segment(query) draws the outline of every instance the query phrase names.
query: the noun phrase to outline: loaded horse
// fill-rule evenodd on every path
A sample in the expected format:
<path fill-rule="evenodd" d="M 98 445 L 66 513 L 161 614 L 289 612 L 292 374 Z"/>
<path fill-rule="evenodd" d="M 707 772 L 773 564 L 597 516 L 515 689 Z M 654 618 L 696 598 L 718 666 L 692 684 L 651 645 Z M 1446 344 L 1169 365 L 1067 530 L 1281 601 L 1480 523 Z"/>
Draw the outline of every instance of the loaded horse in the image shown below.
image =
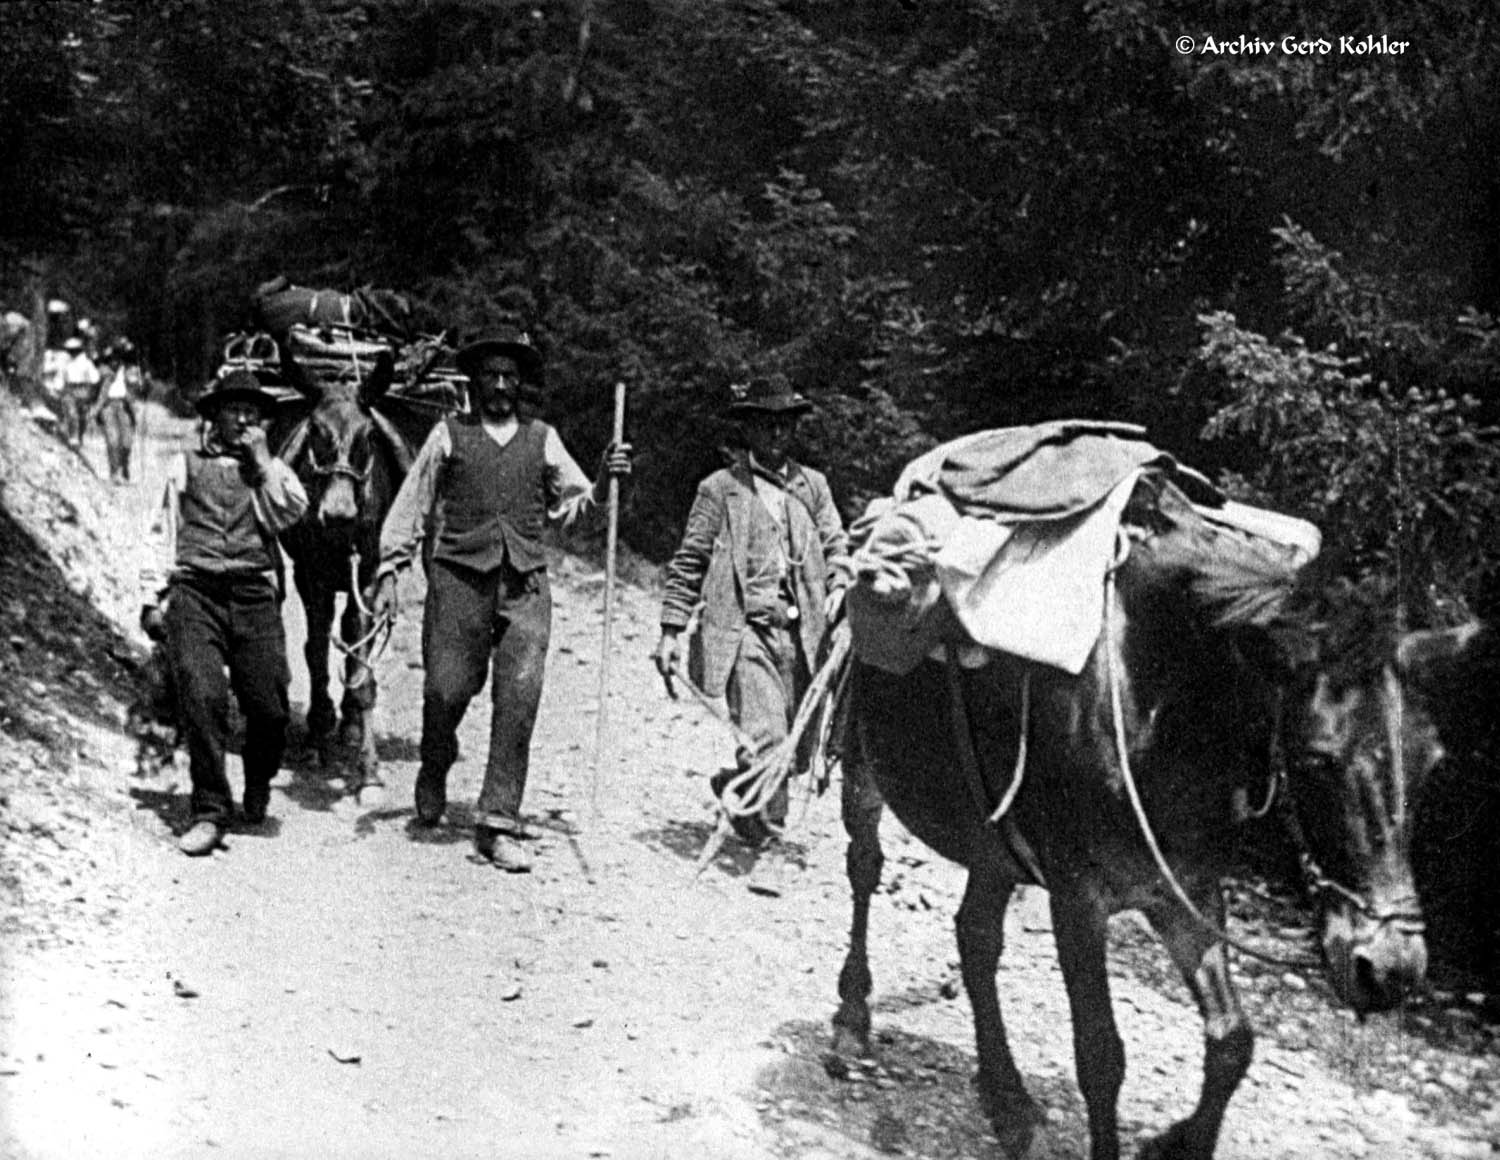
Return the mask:
<path fill-rule="evenodd" d="M 1426 945 L 1410 853 L 1414 803 L 1424 777 L 1442 756 L 1428 695 L 1442 672 L 1462 663 L 1481 634 L 1476 626 L 1408 633 L 1390 608 L 1356 602 L 1300 557 L 1218 523 L 1184 493 L 1184 475 L 1153 461 L 1119 485 L 1123 506 L 1113 557 L 1104 570 L 1102 625 L 1076 673 L 985 649 L 939 624 L 942 647 L 895 662 L 876 647 L 900 622 L 881 619 L 861 584 L 849 594 L 855 653 L 842 694 L 847 723 L 844 807 L 854 914 L 835 1023 L 837 1051 L 870 1051 L 868 918 L 882 863 L 877 824 L 884 804 L 923 842 L 969 871 L 957 919 L 958 948 L 977 1038 L 979 1096 L 1008 1157 L 1048 1155 L 1045 1118 L 1027 1091 L 1008 1044 L 996 986 L 1006 906 L 1018 884 L 1044 885 L 1071 1010 L 1078 1082 L 1087 1108 L 1091 1160 L 1116 1160 L 1121 1149 L 1116 1104 L 1125 1071 L 1125 1050 L 1111 1011 L 1105 956 L 1107 918 L 1121 909 L 1139 909 L 1155 928 L 1198 1005 L 1204 1024 L 1203 1075 L 1196 1106 L 1141 1150 L 1149 1160 L 1206 1160 L 1213 1155 L 1226 1107 L 1250 1065 L 1254 1037 L 1229 973 L 1225 919 L 1220 880 L 1231 869 L 1232 834 L 1248 814 L 1279 810 L 1320 913 L 1319 938 L 1335 995 L 1360 1014 L 1392 1008 L 1425 979 Z M 861 632 L 861 603 L 877 613 Z"/>

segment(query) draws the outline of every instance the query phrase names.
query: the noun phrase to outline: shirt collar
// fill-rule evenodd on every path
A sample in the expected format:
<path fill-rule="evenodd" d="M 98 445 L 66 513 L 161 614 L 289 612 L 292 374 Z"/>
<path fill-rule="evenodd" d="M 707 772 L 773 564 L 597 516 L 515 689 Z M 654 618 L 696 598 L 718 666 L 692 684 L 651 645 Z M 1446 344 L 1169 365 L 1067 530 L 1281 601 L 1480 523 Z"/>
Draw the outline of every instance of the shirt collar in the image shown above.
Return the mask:
<path fill-rule="evenodd" d="M 480 418 L 481 426 L 493 434 L 503 435 L 513 431 L 519 427 L 519 417 L 515 412 L 506 418 L 497 420 L 488 418 L 481 414 Z"/>

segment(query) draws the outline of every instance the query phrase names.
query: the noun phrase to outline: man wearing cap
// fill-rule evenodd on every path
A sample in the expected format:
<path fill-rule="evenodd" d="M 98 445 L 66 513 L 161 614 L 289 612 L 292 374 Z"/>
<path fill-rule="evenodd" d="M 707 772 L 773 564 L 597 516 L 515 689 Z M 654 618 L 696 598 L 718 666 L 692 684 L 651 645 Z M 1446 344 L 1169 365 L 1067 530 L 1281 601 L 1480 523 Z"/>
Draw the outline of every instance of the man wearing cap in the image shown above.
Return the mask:
<path fill-rule="evenodd" d="M 142 629 L 164 645 L 190 762 L 192 826 L 179 839 L 179 849 L 192 856 L 207 855 L 219 845 L 233 815 L 231 789 L 225 774 L 228 694 L 232 686 L 245 720 L 243 818 L 252 826 L 265 821 L 271 782 L 279 769 L 288 714 L 289 671 L 281 612 L 281 561 L 275 537 L 296 522 L 307 509 L 307 496 L 295 473 L 269 450 L 265 425 L 276 403 L 251 372 L 240 370 L 220 378 L 195 404 L 206 421 L 197 447 L 172 459 L 161 510 L 172 566 L 164 591 L 157 573 L 143 573 L 148 595 L 142 614 Z"/>
<path fill-rule="evenodd" d="M 798 419 L 813 405 L 793 390 L 784 375 L 777 374 L 734 389 L 728 414 L 738 420 L 744 446 L 731 463 L 700 483 L 680 547 L 666 568 L 660 642 L 653 658 L 670 691 L 683 661 L 681 635 L 701 601 L 700 623 L 690 673 L 705 695 L 726 697 L 730 715 L 743 736 L 735 756 L 740 773 L 786 737 L 844 583 L 829 566 L 847 556 L 847 538 L 825 475 L 791 459 Z M 784 783 L 758 819 L 743 819 L 735 827 L 753 845 L 777 834 L 785 821 L 787 795 Z M 721 793 L 730 775 L 715 778 L 715 793 Z"/>
<path fill-rule="evenodd" d="M 420 451 L 383 525 L 373 610 L 378 617 L 396 610 L 396 575 L 411 564 L 420 542 L 426 537 L 427 589 L 423 623 L 423 724 L 414 803 L 419 824 L 436 825 L 447 806 L 447 774 L 457 755 L 457 730 L 469 704 L 490 678 L 492 706 L 489 752 L 476 813 L 475 848 L 479 855 L 507 872 L 529 871 L 521 809 L 550 633 L 551 601 L 542 536 L 545 523 L 570 528 L 607 497 L 607 479 L 630 474 L 630 446 L 612 444 L 604 451 L 597 483 L 586 478 L 551 425 L 517 414 L 521 386 L 538 384 L 543 360 L 524 332 L 509 329 L 461 349 L 456 364 L 470 380 L 471 413 L 436 425 Z"/>

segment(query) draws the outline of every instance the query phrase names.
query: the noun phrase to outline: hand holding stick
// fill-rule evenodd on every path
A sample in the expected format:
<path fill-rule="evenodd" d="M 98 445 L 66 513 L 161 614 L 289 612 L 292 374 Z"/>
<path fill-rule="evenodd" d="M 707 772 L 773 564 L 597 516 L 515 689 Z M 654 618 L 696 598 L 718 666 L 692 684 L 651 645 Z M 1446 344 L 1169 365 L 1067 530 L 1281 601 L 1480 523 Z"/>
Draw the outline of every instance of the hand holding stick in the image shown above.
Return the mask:
<path fill-rule="evenodd" d="M 616 557 L 618 537 L 619 475 L 612 471 L 608 476 L 607 509 L 606 572 L 602 654 L 600 670 L 599 699 L 594 766 L 591 788 L 591 808 L 597 815 L 599 771 L 603 759 L 608 725 L 608 692 L 616 570 Z M 614 390 L 614 414 L 611 447 L 618 449 L 623 445 L 626 389 L 624 382 L 616 382 Z"/>

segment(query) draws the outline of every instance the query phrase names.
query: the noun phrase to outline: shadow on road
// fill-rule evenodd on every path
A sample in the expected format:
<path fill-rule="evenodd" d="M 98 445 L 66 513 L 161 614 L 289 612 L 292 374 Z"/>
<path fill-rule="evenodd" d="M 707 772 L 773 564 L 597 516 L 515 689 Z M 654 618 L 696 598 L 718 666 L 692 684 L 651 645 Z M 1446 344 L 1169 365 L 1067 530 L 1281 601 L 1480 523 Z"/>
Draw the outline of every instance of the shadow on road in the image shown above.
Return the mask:
<path fill-rule="evenodd" d="M 833 1054 L 831 1028 L 825 1023 L 798 1021 L 782 1025 L 770 1038 L 784 1054 L 755 1077 L 761 1122 L 789 1147 L 816 1144 L 830 1152 L 871 1148 L 879 1153 L 956 1157 L 991 1157 L 998 1154 L 996 1134 L 981 1111 L 972 1080 L 976 1064 L 973 1054 L 932 1038 L 891 1029 L 876 1031 L 873 1059 L 851 1059 Z M 1086 1155 L 1085 1109 L 1069 1078 L 1027 1075 L 1027 1088 L 1040 1105 L 1058 1115 L 1043 1146 L 1030 1155 L 1059 1158 Z M 1121 1123 L 1126 1139 L 1141 1125 Z"/>
<path fill-rule="evenodd" d="M 334 737 L 330 739 L 326 766 L 309 731 L 304 712 L 294 711 L 287 730 L 287 746 L 281 764 L 283 776 L 290 774 L 291 780 L 280 785 L 286 796 L 304 810 L 328 812 L 349 796 L 345 784 L 346 772 L 353 766 L 354 754 Z"/>
<path fill-rule="evenodd" d="M 690 821 L 669 820 L 661 826 L 635 832 L 631 837 L 650 848 L 696 864 L 714 836 L 715 824 L 709 821 Z M 758 860 L 758 851 L 731 834 L 715 854 L 705 871 L 711 868 L 733 879 L 750 875 Z M 807 862 L 807 848 L 800 842 L 784 841 L 780 845 L 780 852 L 790 866 L 805 870 Z"/>
<path fill-rule="evenodd" d="M 416 819 L 414 806 L 391 806 L 362 813 L 354 822 L 356 838 L 367 838 L 375 834 L 382 824 L 401 821 L 406 838 L 416 844 L 442 846 L 473 842 L 473 813 L 468 806 L 450 803 L 441 822 L 435 825 L 425 825 Z"/>
<path fill-rule="evenodd" d="M 176 836 L 188 829 L 191 823 L 189 789 L 185 780 L 180 784 L 175 784 L 166 789 L 157 789 L 133 784 L 128 791 L 136 809 L 152 813 Z M 282 822 L 272 815 L 258 825 L 247 825 L 236 815 L 227 827 L 227 833 L 233 836 L 254 839 L 271 839 L 281 836 Z"/>
<path fill-rule="evenodd" d="M 182 792 L 176 792 L 172 789 L 156 789 L 132 784 L 128 791 L 138 810 L 150 812 L 160 819 L 165 826 L 175 834 L 187 828 L 189 821 L 189 800 L 186 788 L 186 772 L 184 768 L 183 775 L 184 783 Z"/>

